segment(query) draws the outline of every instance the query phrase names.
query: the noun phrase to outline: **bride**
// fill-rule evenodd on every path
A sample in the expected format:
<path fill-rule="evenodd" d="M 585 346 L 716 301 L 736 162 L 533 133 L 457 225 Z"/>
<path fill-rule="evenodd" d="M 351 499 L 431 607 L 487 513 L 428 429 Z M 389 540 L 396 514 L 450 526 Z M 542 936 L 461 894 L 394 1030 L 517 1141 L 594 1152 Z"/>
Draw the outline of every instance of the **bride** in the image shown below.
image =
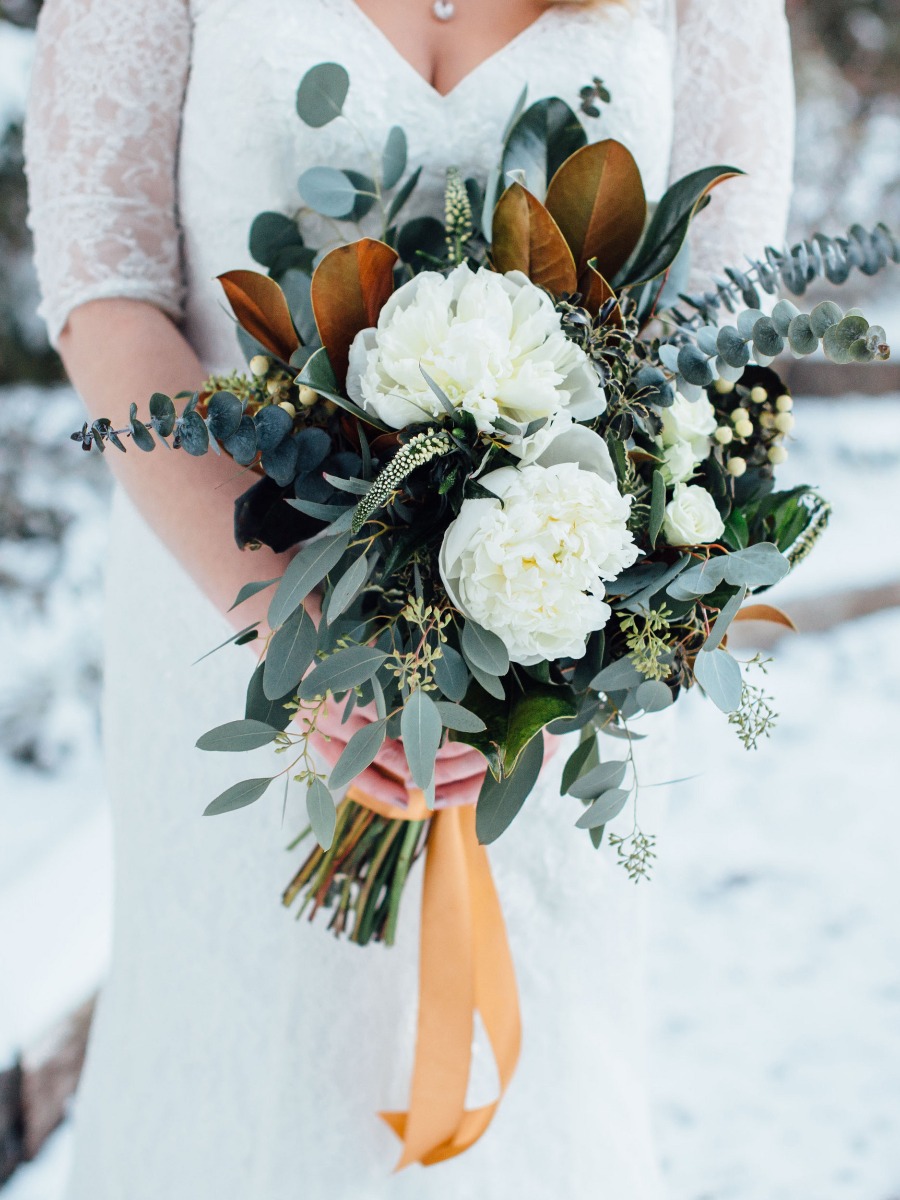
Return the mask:
<path fill-rule="evenodd" d="M 116 911 L 112 965 L 97 1015 L 75 1117 L 76 1139 L 69 1200 L 465 1200 L 595 1200 L 649 1200 L 660 1195 L 642 1058 L 642 899 L 608 852 L 558 830 L 559 754 L 525 812 L 491 852 L 519 977 L 525 1039 L 519 1070 L 490 1130 L 467 1154 L 440 1165 L 391 1175 L 398 1147 L 375 1110 L 405 1107 L 414 1035 L 419 878 L 410 886 L 396 948 L 360 950 L 286 916 L 277 891 L 295 863 L 283 850 L 303 814 L 273 800 L 209 822 L 200 818 L 206 800 L 234 780 L 234 766 L 194 751 L 196 736 L 241 712 L 250 652 L 231 649 L 190 665 L 228 635 L 225 612 L 243 582 L 279 576 L 286 561 L 265 548 L 250 556 L 234 547 L 229 502 L 246 487 L 231 462 L 210 456 L 186 464 L 160 449 L 152 457 L 108 455 L 119 479 L 110 527 L 104 725 L 107 783 L 115 813 Z M 589 138 L 616 137 L 636 155 L 649 195 L 660 196 L 670 178 L 713 163 L 734 163 L 749 175 L 722 188 L 697 225 L 694 282 L 783 236 L 791 173 L 793 86 L 782 0 L 647 0 L 552 3 L 535 0 L 88 0 L 44 0 L 27 133 L 32 223 L 49 332 L 90 412 L 125 420 L 129 403 L 198 386 L 208 374 L 243 364 L 213 278 L 249 262 L 246 230 L 260 210 L 296 211 L 296 177 L 310 161 L 352 166 L 362 152 L 353 124 L 378 145 L 396 122 L 409 134 L 411 161 L 426 165 L 410 214 L 439 205 L 446 165 L 483 176 L 495 159 L 502 128 L 524 83 L 532 100 L 556 94 L 577 108 L 580 88 L 600 76 L 613 97 L 600 119 L 584 117 Z M 294 92 L 304 72 L 319 61 L 340 61 L 352 76 L 346 120 L 312 132 L 295 117 Z M 490 1058 L 476 1038 L 470 1096 L 478 1104 L 494 1096 Z M 265 616 L 263 597 L 239 610 L 241 626 Z M 666 778 L 655 737 L 650 779 Z M 324 240 L 314 217 L 300 217 L 313 242 Z"/>

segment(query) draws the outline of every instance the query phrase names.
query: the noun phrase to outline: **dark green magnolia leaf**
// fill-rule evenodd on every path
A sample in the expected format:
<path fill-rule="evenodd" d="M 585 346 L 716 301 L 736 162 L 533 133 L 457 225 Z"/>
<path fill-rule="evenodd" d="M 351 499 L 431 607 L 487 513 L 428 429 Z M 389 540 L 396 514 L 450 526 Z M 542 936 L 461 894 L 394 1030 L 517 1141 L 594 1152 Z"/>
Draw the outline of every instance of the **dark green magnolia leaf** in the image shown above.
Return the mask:
<path fill-rule="evenodd" d="M 478 799 L 476 811 L 476 830 L 480 844 L 489 844 L 495 841 L 508 827 L 518 814 L 537 781 L 543 764 L 544 752 L 543 738 L 537 736 L 525 749 L 515 772 L 498 780 L 488 771 Z"/>
<path fill-rule="evenodd" d="M 654 470 L 652 481 L 652 487 L 651 508 L 648 531 L 651 548 L 655 549 L 658 537 L 664 523 L 666 503 L 666 485 L 661 470 Z"/>
<path fill-rule="evenodd" d="M 435 261 L 442 262 L 446 256 L 445 226 L 434 217 L 424 216 L 414 218 L 403 225 L 398 233 L 397 250 L 401 259 L 416 270 L 429 269 L 435 265 Z"/>
<path fill-rule="evenodd" d="M 309 358 L 295 379 L 297 385 L 310 387 L 322 396 L 338 405 L 364 424 L 385 431 L 389 428 L 371 416 L 366 414 L 356 405 L 340 393 L 336 378 L 325 348 L 320 346 Z"/>
<path fill-rule="evenodd" d="M 331 772 L 329 779 L 329 786 L 336 791 L 348 785 L 362 773 L 375 759 L 385 740 L 387 723 L 384 718 L 365 725 L 352 735 Z"/>
<path fill-rule="evenodd" d="M 381 651 L 367 646 L 353 646 L 332 654 L 318 665 L 303 682 L 299 690 L 300 699 L 311 700 L 330 692 L 339 695 L 360 685 L 372 677 L 388 656 Z"/>
<path fill-rule="evenodd" d="M 505 142 L 502 160 L 502 178 L 504 186 L 520 174 L 519 182 L 540 201 L 545 197 L 549 181 L 564 162 L 573 154 L 587 144 L 587 136 L 578 118 L 571 108 L 558 98 L 547 98 L 530 105 L 514 123 Z"/>
<path fill-rule="evenodd" d="M 206 816 L 217 815 L 235 810 L 252 804 L 264 794 L 273 778 L 269 777 L 245 780 L 230 787 L 223 792 L 207 806 L 204 812 Z"/>
<path fill-rule="evenodd" d="M 510 664 L 508 652 L 505 645 L 498 636 L 483 628 L 468 618 L 463 625 L 461 640 L 461 646 L 463 654 L 469 663 L 484 672 L 500 677 L 504 676 L 509 669 Z"/>
<path fill-rule="evenodd" d="M 407 140 L 403 129 L 399 126 L 393 126 L 388 135 L 382 157 L 382 187 L 387 190 L 392 189 L 399 181 L 406 169 L 407 161 Z"/>
<path fill-rule="evenodd" d="M 403 709 L 401 717 L 401 733 L 404 749 L 412 778 L 417 787 L 425 791 L 433 778 L 437 754 L 443 734 L 443 728 L 439 711 L 430 696 L 420 688 L 412 692 Z"/>
<path fill-rule="evenodd" d="M 526 747 L 540 732 L 554 721 L 574 717 L 577 711 L 577 705 L 569 692 L 564 689 L 546 686 L 532 689 L 515 699 L 509 719 L 503 756 L 503 767 L 505 772 L 516 770 L 519 759 Z"/>
<path fill-rule="evenodd" d="M 174 429 L 176 420 L 176 411 L 171 399 L 167 395 L 160 393 L 153 393 L 149 403 L 149 409 L 155 428 L 161 437 L 167 437 L 171 435 Z"/>
<path fill-rule="evenodd" d="M 576 780 L 568 789 L 568 793 L 581 800 L 594 800 L 604 792 L 614 788 L 618 788 L 624 779 L 627 768 L 627 761 L 612 760 L 603 763 Z"/>
<path fill-rule="evenodd" d="M 349 89 L 349 76 L 345 68 L 335 63 L 319 63 L 307 71 L 300 83 L 296 99 L 296 107 L 299 117 L 308 125 L 314 128 L 322 127 L 341 115 Z"/>
<path fill-rule="evenodd" d="M 300 606 L 309 594 L 337 564 L 349 546 L 350 534 L 345 533 L 334 536 L 322 538 L 307 545 L 296 555 L 287 568 L 269 607 L 268 618 L 271 626 L 276 629 Z"/>
<path fill-rule="evenodd" d="M 450 646 L 444 644 L 441 649 L 441 656 L 435 660 L 434 673 L 435 681 L 443 694 L 448 700 L 457 702 L 463 700 L 468 689 L 470 677 L 465 662 L 460 654 Z"/>
<path fill-rule="evenodd" d="M 742 693 L 742 678 L 739 664 L 727 651 L 716 649 L 711 651 L 703 650 L 697 655 L 694 666 L 695 678 L 709 697 L 721 711 L 729 714 L 740 708 Z"/>
<path fill-rule="evenodd" d="M 279 582 L 280 577 L 264 581 L 251 582 L 245 585 L 240 589 L 236 598 L 228 611 L 231 611 L 255 595 L 271 586 L 275 583 Z"/>
<path fill-rule="evenodd" d="M 207 408 L 207 424 L 210 435 L 223 443 L 237 432 L 241 422 L 242 412 L 241 403 L 235 395 L 227 391 L 218 391 L 210 397 Z"/>
<path fill-rule="evenodd" d="M 711 189 L 724 180 L 743 173 L 735 168 L 726 166 L 714 166 L 696 172 L 675 183 L 664 195 L 659 203 L 634 259 L 612 283 L 615 288 L 632 285 L 657 278 L 671 266 L 681 249 L 693 218 Z"/>
<path fill-rule="evenodd" d="M 706 651 L 712 651 L 719 647 L 730 626 L 740 609 L 747 595 L 747 588 L 744 584 L 722 609 L 702 649 Z"/>
<path fill-rule="evenodd" d="M 196 411 L 192 410 L 183 415 L 180 430 L 180 442 L 184 450 L 191 456 L 202 456 L 209 450 L 209 433 L 205 422 Z"/>
<path fill-rule="evenodd" d="M 328 599 L 325 612 L 326 623 L 330 624 L 346 610 L 360 592 L 366 580 L 369 567 L 369 560 L 365 555 L 361 555 L 335 584 Z"/>
<path fill-rule="evenodd" d="M 486 725 L 482 719 L 460 704 L 443 701 L 436 701 L 435 705 L 444 727 L 455 731 L 471 733 L 480 733 L 486 731 Z"/>
<path fill-rule="evenodd" d="M 333 798 L 329 790 L 320 778 L 316 777 L 310 784 L 307 794 L 307 813 L 314 836 L 323 850 L 329 850 L 333 842 L 336 825 L 336 810 Z"/>
<path fill-rule="evenodd" d="M 234 720 L 217 727 L 203 735 L 196 743 L 197 748 L 205 751 L 228 752 L 243 752 L 255 749 L 268 744 L 277 737 L 280 731 L 258 720 Z"/>
<path fill-rule="evenodd" d="M 591 806 L 576 822 L 576 827 L 580 829 L 593 829 L 605 826 L 610 821 L 621 812 L 627 802 L 630 792 L 622 789 L 617 789 L 606 792 L 594 802 Z"/>
<path fill-rule="evenodd" d="M 294 691 L 314 658 L 317 646 L 317 630 L 314 622 L 304 608 L 300 607 L 274 634 L 266 652 L 263 679 L 263 688 L 267 699 L 275 700 Z"/>

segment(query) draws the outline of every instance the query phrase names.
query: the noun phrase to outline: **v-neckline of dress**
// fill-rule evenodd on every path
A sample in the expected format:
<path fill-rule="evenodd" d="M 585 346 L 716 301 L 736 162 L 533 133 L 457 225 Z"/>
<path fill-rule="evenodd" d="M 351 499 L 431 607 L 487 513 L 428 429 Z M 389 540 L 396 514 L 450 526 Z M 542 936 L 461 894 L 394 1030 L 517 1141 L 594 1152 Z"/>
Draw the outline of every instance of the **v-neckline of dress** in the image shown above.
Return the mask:
<path fill-rule="evenodd" d="M 418 82 L 420 86 L 438 102 L 451 100 L 475 78 L 533 35 L 557 14 L 551 6 L 547 8 L 519 32 L 496 50 L 478 62 L 467 72 L 446 92 L 442 92 L 425 77 L 396 46 L 391 39 L 372 17 L 360 7 L 356 0 L 342 0 L 346 7 L 353 10 L 359 23 L 367 29 L 371 35 L 384 44 L 389 52 Z"/>

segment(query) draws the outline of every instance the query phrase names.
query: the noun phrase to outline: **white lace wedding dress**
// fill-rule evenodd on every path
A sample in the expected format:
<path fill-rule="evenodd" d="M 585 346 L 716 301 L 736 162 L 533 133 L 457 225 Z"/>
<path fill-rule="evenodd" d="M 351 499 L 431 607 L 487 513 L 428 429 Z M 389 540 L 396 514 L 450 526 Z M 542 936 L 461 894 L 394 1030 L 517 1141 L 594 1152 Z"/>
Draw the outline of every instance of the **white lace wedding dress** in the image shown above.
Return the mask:
<path fill-rule="evenodd" d="M 112 517 L 106 625 L 105 746 L 116 833 L 116 940 L 76 1110 L 76 1152 L 68 1200 L 548 1200 L 652 1200 L 662 1190 L 651 1137 L 643 1056 L 642 923 L 648 888 L 634 889 L 608 849 L 595 853 L 557 792 L 562 753 L 548 766 L 546 782 L 491 853 L 518 971 L 524 1026 L 522 1061 L 494 1125 L 470 1153 L 442 1165 L 390 1175 L 399 1147 L 375 1110 L 405 1107 L 414 1044 L 419 871 L 409 888 L 397 948 L 358 950 L 285 913 L 278 896 L 297 859 L 283 850 L 303 816 L 272 798 L 222 819 L 202 819 L 206 801 L 239 776 L 231 756 L 203 756 L 192 747 L 201 731 L 241 714 L 251 655 L 234 649 L 190 665 L 230 631 L 120 494 Z M 717 269 L 782 238 L 790 184 L 792 93 L 786 23 L 778 0 L 633 0 L 632 9 L 555 7 L 442 97 L 410 66 L 352 0 L 45 0 L 27 136 L 33 224 L 47 321 L 55 337 L 74 305 L 118 295 L 151 301 L 178 319 L 210 369 L 242 363 L 213 278 L 223 270 L 248 265 L 247 230 L 255 213 L 297 208 L 296 178 L 306 164 L 366 165 L 357 135 L 345 120 L 313 132 L 296 119 L 293 96 L 301 75 L 319 60 L 343 62 L 353 81 L 347 109 L 375 147 L 398 122 L 409 135 L 411 162 L 426 164 L 410 213 L 438 205 L 447 164 L 481 175 L 494 160 L 503 125 L 524 82 L 533 99 L 556 94 L 578 107 L 578 88 L 600 75 L 613 95 L 600 121 L 584 118 L 590 138 L 617 136 L 636 154 L 650 196 L 658 197 L 670 177 L 710 163 L 735 163 L 751 173 L 715 196 L 694 265 Z M 665 727 L 642 763 L 646 783 L 666 778 Z M 490 1057 L 478 1044 L 472 1099 L 491 1098 Z"/>

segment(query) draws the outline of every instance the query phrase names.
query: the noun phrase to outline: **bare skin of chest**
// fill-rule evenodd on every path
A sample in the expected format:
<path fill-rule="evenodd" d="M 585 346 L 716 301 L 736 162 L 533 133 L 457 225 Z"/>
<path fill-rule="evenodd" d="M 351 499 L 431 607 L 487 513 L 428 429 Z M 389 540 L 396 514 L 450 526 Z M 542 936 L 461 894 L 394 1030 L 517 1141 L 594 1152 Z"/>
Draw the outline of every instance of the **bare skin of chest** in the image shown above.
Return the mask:
<path fill-rule="evenodd" d="M 477 66 L 515 38 L 546 11 L 546 4 L 538 0 L 454 0 L 454 16 L 446 21 L 436 20 L 432 10 L 432 0 L 355 0 L 359 7 L 382 31 L 398 51 L 437 91 L 446 94 Z"/>

